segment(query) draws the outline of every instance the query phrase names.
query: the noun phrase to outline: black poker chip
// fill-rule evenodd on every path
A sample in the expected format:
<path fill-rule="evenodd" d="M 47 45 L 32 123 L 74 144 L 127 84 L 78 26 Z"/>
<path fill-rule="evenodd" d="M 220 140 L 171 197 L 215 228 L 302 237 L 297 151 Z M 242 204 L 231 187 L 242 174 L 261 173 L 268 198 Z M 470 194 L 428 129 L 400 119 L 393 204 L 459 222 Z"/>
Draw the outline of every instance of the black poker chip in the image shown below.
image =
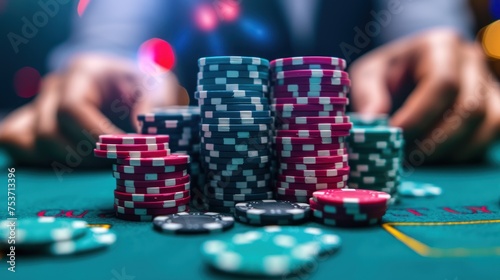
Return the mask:
<path fill-rule="evenodd" d="M 176 214 L 154 217 L 153 224 L 155 229 L 164 233 L 185 234 L 189 234 L 206 233 L 226 231 L 234 226 L 234 217 L 222 215 L 214 212 L 206 212 L 192 213 L 182 212 Z"/>

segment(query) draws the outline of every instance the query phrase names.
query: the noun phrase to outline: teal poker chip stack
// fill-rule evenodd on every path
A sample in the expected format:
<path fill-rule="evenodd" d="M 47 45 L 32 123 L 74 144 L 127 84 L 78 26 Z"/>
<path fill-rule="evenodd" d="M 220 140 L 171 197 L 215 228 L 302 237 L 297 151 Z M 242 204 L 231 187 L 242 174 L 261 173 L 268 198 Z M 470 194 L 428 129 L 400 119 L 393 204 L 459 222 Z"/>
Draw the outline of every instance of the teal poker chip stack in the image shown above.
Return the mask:
<path fill-rule="evenodd" d="M 275 121 L 275 131 L 273 139 L 273 144 L 277 173 L 274 190 L 277 199 L 295 202 L 307 203 L 315 190 L 346 188 L 350 169 L 348 163 L 346 139 L 350 132 L 352 124 L 346 114 L 346 107 L 349 103 L 347 96 L 350 84 L 349 74 L 345 71 L 346 63 L 342 58 L 310 56 L 302 57 L 281 58 L 271 61 L 271 89 L 268 97 L 271 102 L 271 108 Z"/>
<path fill-rule="evenodd" d="M 0 222 L 0 247 L 6 247 L 15 245 L 17 252 L 24 254 L 30 254 L 62 256 L 79 254 L 106 249 L 116 242 L 116 234 L 112 231 L 106 228 L 100 227 L 91 227 L 83 220 L 63 218 L 45 217 L 34 217 L 32 218 L 24 218 L 16 220 L 5 220 Z"/>
<path fill-rule="evenodd" d="M 272 154 L 270 148 L 271 141 L 270 137 L 273 127 L 274 120 L 270 112 L 269 102 L 266 97 L 269 81 L 269 60 L 255 57 L 229 56 L 201 57 L 198 61 L 199 67 L 197 89 L 195 96 L 198 100 L 201 119 L 199 126 L 200 136 L 200 161 L 206 177 L 203 189 L 203 200 L 205 210 L 226 213 L 234 213 L 236 203 L 245 201 L 271 199 L 273 195 L 271 185 L 272 176 L 271 171 Z"/>
<path fill-rule="evenodd" d="M 372 190 L 385 192 L 391 195 L 390 205 L 395 203 L 399 200 L 398 190 L 401 180 L 401 172 L 404 153 L 404 143 L 403 132 L 401 128 L 387 126 L 388 121 L 379 116 L 379 119 L 357 118 L 358 125 L 351 130 L 351 134 L 348 140 L 349 165 L 350 167 L 349 182 L 348 184 L 350 188 Z"/>
<path fill-rule="evenodd" d="M 191 158 L 188 171 L 191 178 L 191 187 L 193 191 L 201 191 L 203 185 L 205 180 L 204 175 L 201 169 L 200 156 L 200 137 L 199 124 L 201 119 L 199 106 L 171 106 L 166 108 L 158 108 L 149 113 L 137 115 L 140 126 L 140 133 L 145 134 L 161 135 L 165 134 L 170 136 L 169 146 L 172 153 L 183 153 L 189 155 Z"/>

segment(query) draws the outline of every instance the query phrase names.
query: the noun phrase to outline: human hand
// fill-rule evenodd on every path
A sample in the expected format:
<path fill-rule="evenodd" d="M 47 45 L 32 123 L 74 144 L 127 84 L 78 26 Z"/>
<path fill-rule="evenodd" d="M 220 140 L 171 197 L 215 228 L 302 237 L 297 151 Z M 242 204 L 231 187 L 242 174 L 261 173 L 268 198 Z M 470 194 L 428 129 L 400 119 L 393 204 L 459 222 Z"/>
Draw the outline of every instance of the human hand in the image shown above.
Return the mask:
<path fill-rule="evenodd" d="M 413 91 L 409 93 L 401 107 L 396 109 L 391 118 L 391 125 L 404 128 L 409 158 L 415 157 L 414 161 L 439 162 L 461 162 L 473 160 L 481 157 L 498 134 L 500 121 L 500 88 L 488 69 L 481 48 L 477 44 L 464 41 L 453 31 L 445 29 L 437 29 L 422 33 L 387 44 L 367 54 L 354 62 L 350 69 L 352 83 L 352 101 L 354 110 L 364 114 L 387 114 L 391 112 L 394 100 L 407 82 L 415 84 Z"/>
<path fill-rule="evenodd" d="M 138 71 L 134 64 L 126 60 L 95 55 L 84 55 L 74 59 L 65 73 L 52 74 L 44 78 L 40 92 L 35 100 L 10 114 L 0 125 L 0 144 L 6 146 L 15 161 L 21 164 L 36 165 L 52 165 L 56 162 L 71 168 L 96 166 L 103 162 L 94 158 L 92 150 L 98 135 L 119 133 L 138 129 L 138 124 L 136 118 L 137 114 L 150 112 L 154 107 L 162 107 L 172 105 L 183 105 L 188 103 L 187 94 L 183 88 L 179 86 L 174 74 L 148 75 Z"/>

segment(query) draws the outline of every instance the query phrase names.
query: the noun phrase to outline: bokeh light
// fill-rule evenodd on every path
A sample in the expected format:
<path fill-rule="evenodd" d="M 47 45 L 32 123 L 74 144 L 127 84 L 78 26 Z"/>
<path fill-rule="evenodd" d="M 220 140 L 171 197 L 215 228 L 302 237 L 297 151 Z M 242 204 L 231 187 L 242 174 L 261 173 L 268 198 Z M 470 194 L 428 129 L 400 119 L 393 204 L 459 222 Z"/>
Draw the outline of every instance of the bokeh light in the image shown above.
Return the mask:
<path fill-rule="evenodd" d="M 203 4 L 196 7 L 194 11 L 194 21 L 197 27 L 202 30 L 205 31 L 210 31 L 214 30 L 217 26 L 218 24 L 218 20 L 217 15 L 215 11 L 212 7 L 213 6 Z"/>
<path fill-rule="evenodd" d="M 138 54 L 138 61 L 140 69 L 144 72 L 150 74 L 161 74 L 173 68 L 176 60 L 174 51 L 171 45 L 167 42 L 161 39 L 157 38 L 153 38 L 146 41 L 140 46 Z"/>
<path fill-rule="evenodd" d="M 239 1 L 233 0 L 219 0 L 214 2 L 214 6 L 216 9 L 217 13 L 222 20 L 227 21 L 233 21 L 237 19 L 240 13 L 240 6 Z"/>
<path fill-rule="evenodd" d="M 29 98 L 35 96 L 38 92 L 40 87 L 41 77 L 40 73 L 35 68 L 29 67 L 23 67 L 16 72 L 14 78 L 14 88 L 18 96 L 24 98 Z"/>
<path fill-rule="evenodd" d="M 482 41 L 482 46 L 485 52 L 488 57 L 496 59 L 500 59 L 500 20 L 497 20 L 486 27 L 483 34 Z"/>
<path fill-rule="evenodd" d="M 87 7 L 90 2 L 90 0 L 79 0 L 77 8 L 77 12 L 80 17 L 83 15 Z"/>
<path fill-rule="evenodd" d="M 248 37 L 262 42 L 266 42 L 269 38 L 267 30 L 265 26 L 264 26 L 260 23 L 254 20 L 247 18 L 241 20 L 241 26 L 243 30 Z"/>

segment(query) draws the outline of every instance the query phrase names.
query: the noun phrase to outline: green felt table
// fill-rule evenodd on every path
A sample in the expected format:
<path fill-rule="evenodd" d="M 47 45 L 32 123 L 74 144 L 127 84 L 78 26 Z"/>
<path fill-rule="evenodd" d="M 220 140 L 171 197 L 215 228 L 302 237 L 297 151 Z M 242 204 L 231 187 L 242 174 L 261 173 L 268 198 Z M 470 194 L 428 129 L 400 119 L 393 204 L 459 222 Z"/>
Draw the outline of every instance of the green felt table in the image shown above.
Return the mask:
<path fill-rule="evenodd" d="M 335 254 L 318 260 L 315 264 L 296 279 L 466 279 L 500 279 L 500 162 L 500 149 L 494 149 L 489 164 L 469 166 L 421 167 L 404 175 L 404 179 L 433 183 L 442 187 L 444 191 L 441 196 L 433 198 L 406 198 L 398 205 L 390 208 L 381 226 L 359 229 L 333 228 L 342 239 L 342 249 Z M 165 235 L 153 230 L 150 223 L 127 222 L 114 218 L 112 213 L 114 180 L 110 171 L 75 171 L 58 178 L 52 170 L 18 168 L 16 172 L 17 180 L 17 217 L 42 215 L 49 216 L 82 218 L 93 224 L 107 224 L 118 233 L 118 241 L 107 250 L 77 256 L 63 257 L 36 257 L 18 256 L 15 274 L 6 271 L 5 252 L 1 256 L 0 279 L 137 279 L 240 279 L 238 277 L 217 272 L 206 267 L 200 257 L 200 244 L 209 238 L 242 232 L 253 228 L 239 223 L 231 231 L 210 235 L 183 236 Z M 1 217 L 6 218 L 6 190 L 1 190 L 0 195 Z M 0 181 L 5 189 L 8 163 L 3 157 Z M 313 222 L 303 226 L 324 227 Z"/>

